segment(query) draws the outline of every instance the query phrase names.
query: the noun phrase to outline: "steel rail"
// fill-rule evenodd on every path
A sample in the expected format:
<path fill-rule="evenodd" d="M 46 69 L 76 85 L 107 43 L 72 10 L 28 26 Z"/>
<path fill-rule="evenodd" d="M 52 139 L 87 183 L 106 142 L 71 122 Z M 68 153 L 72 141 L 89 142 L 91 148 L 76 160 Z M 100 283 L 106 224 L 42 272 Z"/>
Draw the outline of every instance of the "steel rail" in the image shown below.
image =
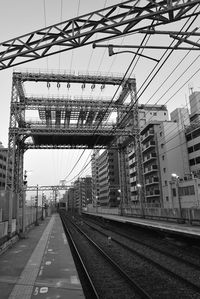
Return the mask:
<path fill-rule="evenodd" d="M 67 227 L 64 216 L 63 216 L 61 212 L 60 215 L 61 219 L 65 232 L 67 235 L 69 239 L 75 253 L 81 266 L 83 273 L 84 271 L 85 276 L 87 279 L 91 289 L 91 298 L 98 299 L 99 299 L 99 297 L 96 289 L 89 274 L 85 265 L 78 250 L 71 234 L 68 228 Z"/>
<path fill-rule="evenodd" d="M 155 266 L 162 271 L 166 272 L 168 274 L 176 279 L 187 285 L 200 294 L 200 287 L 193 283 L 189 280 L 183 277 L 169 269 L 165 267 L 164 266 L 140 253 L 136 250 L 124 244 L 116 239 L 112 237 L 112 241 L 116 242 L 118 244 L 130 252 L 133 253 L 138 256 L 142 259 L 145 260 Z M 103 232 L 91 225 L 86 222 L 85 222 L 86 224 L 94 230 L 95 230 L 106 237 L 106 238 L 111 235 L 109 235 Z"/>
<path fill-rule="evenodd" d="M 127 274 L 112 258 L 108 256 L 106 252 L 100 247 L 99 247 L 97 243 L 92 240 L 84 231 L 79 228 L 76 224 L 69 220 L 72 225 L 83 235 L 98 252 L 110 263 L 121 276 L 125 278 L 128 283 L 129 283 L 142 298 L 147 299 L 152 299 L 152 297 L 148 294 L 132 279 Z"/>

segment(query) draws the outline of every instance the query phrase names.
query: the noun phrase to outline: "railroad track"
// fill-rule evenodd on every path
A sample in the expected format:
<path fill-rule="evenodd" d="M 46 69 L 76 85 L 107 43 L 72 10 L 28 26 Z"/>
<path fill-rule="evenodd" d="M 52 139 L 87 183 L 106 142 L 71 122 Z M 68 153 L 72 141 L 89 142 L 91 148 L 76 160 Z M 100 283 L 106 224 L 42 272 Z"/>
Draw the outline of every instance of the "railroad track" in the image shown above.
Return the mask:
<path fill-rule="evenodd" d="M 73 234 L 73 242 L 75 245 L 80 257 L 88 276 L 89 276 L 96 294 L 96 297 L 91 297 L 86 294 L 86 298 L 95 298 L 110 299 L 115 298 L 132 299 L 152 299 L 153 297 L 144 290 L 122 269 L 101 247 L 84 232 L 81 228 L 71 221 L 61 214 L 61 218 L 66 231 L 72 236 Z"/>
<path fill-rule="evenodd" d="M 184 253 L 184 258 L 182 255 L 183 253 L 180 254 L 179 252 L 175 252 L 175 249 L 173 249 L 173 253 L 172 253 L 168 250 L 172 250 L 171 248 L 167 250 L 166 246 L 164 250 L 162 245 L 161 247 L 159 243 L 157 246 L 154 242 L 154 245 L 150 244 L 143 240 L 144 236 L 142 239 L 140 234 L 140 241 L 138 238 L 131 236 L 126 232 L 123 231 L 123 228 L 121 231 L 117 228 L 111 225 L 107 225 L 107 227 L 103 227 L 101 223 L 94 221 L 90 222 L 92 223 L 99 226 L 104 229 L 116 234 L 127 239 L 131 241 L 135 244 L 140 245 L 144 248 L 154 251 L 163 255 L 166 257 L 170 258 L 175 262 L 179 262 L 189 267 L 193 270 L 196 269 L 194 270 L 200 271 L 200 262 L 199 255 L 194 258 L 194 261 L 189 260 L 187 254 L 189 253 L 187 252 Z M 86 220 L 86 223 L 88 223 L 88 220 Z"/>
<path fill-rule="evenodd" d="M 148 248 L 148 255 L 146 249 L 144 249 L 144 246 L 133 250 L 133 241 L 131 245 L 129 239 L 129 246 L 126 240 L 122 240 L 122 236 L 119 236 L 117 232 L 115 236 L 109 232 L 105 233 L 102 228 L 97 228 L 90 224 L 87 230 L 86 226 L 84 229 L 87 233 L 91 235 L 95 240 L 100 238 L 99 235 L 97 237 L 97 232 L 103 236 L 104 236 L 104 240 L 99 241 L 102 247 L 106 247 L 108 237 L 112 237 L 112 250 L 108 250 L 113 257 L 119 263 L 126 265 L 126 272 L 129 273 L 135 271 L 134 264 L 136 265 L 140 264 L 145 268 L 146 274 L 142 276 L 141 273 L 142 269 L 138 266 L 136 267 L 140 277 L 140 284 L 142 280 L 141 287 L 145 289 L 148 293 L 152 292 L 154 298 L 170 298 L 200 298 L 200 287 L 199 280 L 200 272 L 196 274 L 196 278 L 192 273 L 191 277 L 184 277 L 182 274 L 183 269 L 183 265 L 180 272 L 176 272 L 180 265 L 180 261 L 182 262 L 184 261 L 180 259 L 178 264 L 174 267 L 174 263 L 177 263 L 176 259 L 173 258 L 173 262 L 170 262 L 155 256 L 155 247 L 154 250 L 154 254 L 152 253 L 152 249 Z M 185 268 L 185 273 L 188 272 L 189 274 L 195 269 L 190 267 L 193 265 L 186 266 L 191 268 Z M 151 285 L 155 282 L 157 285 L 160 281 L 160 289 L 158 285 L 154 286 Z M 122 255 L 126 256 L 126 260 L 127 261 L 123 262 Z M 149 281 L 146 276 L 152 277 Z M 118 245 L 119 248 L 113 245 L 114 243 Z M 81 221 L 84 225 L 88 223 Z"/>

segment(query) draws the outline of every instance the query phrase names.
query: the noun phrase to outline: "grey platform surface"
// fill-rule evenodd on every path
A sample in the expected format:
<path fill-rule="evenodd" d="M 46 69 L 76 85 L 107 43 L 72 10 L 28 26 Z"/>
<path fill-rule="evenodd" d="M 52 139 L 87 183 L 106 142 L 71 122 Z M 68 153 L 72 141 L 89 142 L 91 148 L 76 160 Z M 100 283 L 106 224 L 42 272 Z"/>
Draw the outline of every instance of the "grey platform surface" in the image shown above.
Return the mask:
<path fill-rule="evenodd" d="M 65 236 L 61 221 L 58 214 L 53 214 L 50 219 L 44 221 L 40 226 L 33 229 L 29 234 L 27 238 L 18 242 L 10 249 L 0 257 L 0 298 L 3 299 L 25 299 L 36 298 L 34 299 L 47 298 L 49 299 L 54 298 L 85 298 L 83 292 L 69 246 L 68 242 Z"/>

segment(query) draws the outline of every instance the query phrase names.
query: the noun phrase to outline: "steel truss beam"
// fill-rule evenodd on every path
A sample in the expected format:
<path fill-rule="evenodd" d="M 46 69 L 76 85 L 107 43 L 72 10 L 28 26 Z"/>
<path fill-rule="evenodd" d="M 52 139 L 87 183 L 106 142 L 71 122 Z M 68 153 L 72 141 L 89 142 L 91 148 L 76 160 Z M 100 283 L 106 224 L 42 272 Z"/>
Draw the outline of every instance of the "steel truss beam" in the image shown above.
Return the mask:
<path fill-rule="evenodd" d="M 30 98 L 25 97 L 24 103 L 21 103 L 17 102 L 13 104 L 13 108 L 15 105 L 17 109 L 21 106 L 26 106 L 26 110 L 38 110 L 39 107 L 45 108 L 48 107 L 53 110 L 54 109 L 58 107 L 62 109 L 66 108 L 66 107 L 70 109 L 75 107 L 75 111 L 80 111 L 81 108 L 87 109 L 91 108 L 94 111 L 98 111 L 104 109 L 104 110 L 108 109 L 113 112 L 115 112 L 119 110 L 123 112 L 127 112 L 131 109 L 130 108 L 128 104 L 116 104 L 116 102 L 111 102 L 111 98 L 108 100 L 104 100 L 104 98 L 98 98 L 93 100 L 89 99 L 87 100 L 84 98 L 75 99 L 65 98 L 55 98 L 57 97 L 52 98 L 28 97 Z"/>
<path fill-rule="evenodd" d="M 91 126 L 86 126 L 83 128 L 78 127 L 74 126 L 74 127 L 70 126 L 69 128 L 64 128 L 60 127 L 56 128 L 56 126 L 54 127 L 46 127 L 46 125 L 38 125 L 37 127 L 33 128 L 32 127 L 27 130 L 28 129 L 20 128 L 14 128 L 10 130 L 10 132 L 19 136 L 23 136 L 23 138 L 26 138 L 30 136 L 42 135 L 71 136 L 69 135 L 76 136 L 82 136 L 80 135 L 87 136 L 95 135 L 110 136 L 128 136 L 132 133 L 131 129 L 127 128 L 116 128 L 116 129 L 112 126 L 107 126 L 99 127 L 97 130 L 95 125 Z"/>
<path fill-rule="evenodd" d="M 199 0 L 172 0 L 168 1 L 160 0 L 145 0 L 143 1 L 131 0 L 83 15 L 27 34 L 1 43 L 0 46 L 0 69 L 4 69 L 29 61 L 38 59 L 61 52 L 69 50 L 93 43 L 135 32 L 152 27 L 152 21 L 156 21 L 154 27 L 165 24 L 175 22 L 184 18 L 199 14 L 199 11 L 194 13 L 193 9 L 197 8 L 199 4 Z M 99 33 L 98 38 L 95 33 Z"/>
<path fill-rule="evenodd" d="M 72 187 L 72 185 L 55 185 L 45 186 L 41 186 L 35 185 L 37 186 L 27 186 L 25 189 L 25 191 L 43 191 L 58 190 L 66 190 Z"/>
<path fill-rule="evenodd" d="M 95 84 L 118 85 L 122 84 L 123 74 L 113 74 L 111 73 L 103 74 L 99 72 L 80 72 L 76 73 L 72 71 L 69 72 L 65 71 L 57 73 L 53 72 L 42 71 L 32 70 L 33 69 L 25 71 L 20 71 L 15 70 L 13 74 L 13 80 L 17 80 L 23 82 L 29 81 L 32 82 L 45 82 L 50 83 L 48 82 L 70 83 L 76 83 Z M 130 78 L 125 81 L 133 81 L 136 79 L 132 78 Z"/>

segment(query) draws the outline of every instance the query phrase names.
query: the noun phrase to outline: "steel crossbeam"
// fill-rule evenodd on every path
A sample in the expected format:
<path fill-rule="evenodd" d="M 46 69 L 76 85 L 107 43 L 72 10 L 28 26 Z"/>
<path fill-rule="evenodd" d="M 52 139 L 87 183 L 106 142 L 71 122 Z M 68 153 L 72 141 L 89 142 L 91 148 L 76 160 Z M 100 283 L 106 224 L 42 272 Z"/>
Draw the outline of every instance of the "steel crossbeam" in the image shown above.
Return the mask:
<path fill-rule="evenodd" d="M 72 126 L 68 128 L 64 128 L 60 127 L 56 128 L 56 126 L 47 128 L 46 125 L 40 125 L 40 126 L 33 128 L 29 128 L 28 130 L 25 128 L 14 128 L 10 130 L 10 133 L 13 134 L 23 135 L 29 137 L 29 136 L 42 135 L 52 135 L 63 136 L 68 135 L 79 136 L 83 135 L 84 136 L 98 135 L 107 136 L 128 136 L 132 134 L 132 130 L 127 128 L 116 128 L 116 130 L 114 126 L 108 126 L 100 127 L 96 130 L 96 126 L 90 126 L 82 128 L 81 127 L 77 128 L 76 126 Z"/>
<path fill-rule="evenodd" d="M 48 27 L 40 29 L 13 39 L 0 43 L 0 69 L 8 68 L 26 62 L 38 59 L 61 52 L 84 46 L 89 44 L 132 33 L 144 29 L 149 29 L 152 25 L 152 21 L 156 21 L 153 28 L 180 20 L 199 13 L 199 11 L 194 12 L 193 9 L 199 5 L 199 0 L 154 0 L 146 0 L 142 1 L 134 0 L 130 0 L 77 17 Z M 96 33 L 99 33 L 97 37 Z"/>

